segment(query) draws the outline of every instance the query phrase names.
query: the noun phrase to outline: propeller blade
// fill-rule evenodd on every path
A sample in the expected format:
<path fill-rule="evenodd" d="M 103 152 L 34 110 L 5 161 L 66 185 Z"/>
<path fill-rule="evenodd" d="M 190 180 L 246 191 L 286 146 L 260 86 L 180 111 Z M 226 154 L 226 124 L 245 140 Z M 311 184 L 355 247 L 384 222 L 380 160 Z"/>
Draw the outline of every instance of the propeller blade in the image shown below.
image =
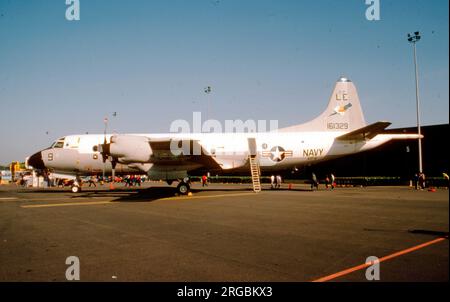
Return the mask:
<path fill-rule="evenodd" d="M 110 150 L 110 144 L 106 144 L 108 143 L 104 144 L 103 144 L 101 149 L 102 149 L 101 151 L 103 163 L 105 163 L 109 156 Z"/>
<path fill-rule="evenodd" d="M 112 187 L 110 188 L 114 188 L 115 178 L 115 170 L 117 162 L 113 159 L 111 160 L 112 168 Z"/>

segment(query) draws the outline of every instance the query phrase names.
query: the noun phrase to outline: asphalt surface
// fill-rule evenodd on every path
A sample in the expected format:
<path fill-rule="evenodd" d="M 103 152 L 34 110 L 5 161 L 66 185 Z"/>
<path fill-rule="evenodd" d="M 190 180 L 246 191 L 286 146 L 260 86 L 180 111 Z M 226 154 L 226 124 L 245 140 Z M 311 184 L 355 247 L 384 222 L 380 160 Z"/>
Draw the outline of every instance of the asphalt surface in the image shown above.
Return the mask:
<path fill-rule="evenodd" d="M 173 188 L 160 183 L 147 183 L 140 189 L 119 186 L 112 193 L 106 188 L 85 188 L 80 194 L 72 194 L 66 189 L 34 189 L 18 188 L 12 185 L 0 185 L 0 281 L 65 281 L 66 257 L 77 256 L 80 261 L 80 276 L 82 281 L 313 281 L 364 264 L 368 256 L 383 257 L 393 255 L 379 264 L 381 281 L 448 281 L 449 273 L 448 255 L 449 195 L 447 190 L 439 189 L 435 192 L 418 191 L 405 187 L 338 188 L 333 191 L 323 189 L 312 193 L 307 186 L 294 185 L 293 190 L 263 190 L 259 195 L 252 192 L 249 185 L 211 185 L 203 191 L 200 185 L 194 185 L 193 196 L 175 197 Z M 365 268 L 348 271 L 329 281 L 367 281 Z M 405 250 L 437 239 L 444 239 L 414 250 Z"/>

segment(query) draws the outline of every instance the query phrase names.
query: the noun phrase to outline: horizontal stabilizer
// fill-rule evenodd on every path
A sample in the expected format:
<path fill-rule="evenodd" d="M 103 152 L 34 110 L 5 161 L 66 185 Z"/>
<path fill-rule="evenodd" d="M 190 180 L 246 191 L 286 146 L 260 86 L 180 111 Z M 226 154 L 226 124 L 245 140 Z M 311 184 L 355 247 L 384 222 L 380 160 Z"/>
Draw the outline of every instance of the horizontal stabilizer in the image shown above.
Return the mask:
<path fill-rule="evenodd" d="M 336 138 L 336 140 L 343 141 L 355 140 L 359 141 L 363 141 L 374 138 L 377 135 L 383 133 L 383 132 L 387 127 L 391 125 L 391 123 L 389 122 L 385 122 L 381 121 L 375 123 L 345 134 Z"/>

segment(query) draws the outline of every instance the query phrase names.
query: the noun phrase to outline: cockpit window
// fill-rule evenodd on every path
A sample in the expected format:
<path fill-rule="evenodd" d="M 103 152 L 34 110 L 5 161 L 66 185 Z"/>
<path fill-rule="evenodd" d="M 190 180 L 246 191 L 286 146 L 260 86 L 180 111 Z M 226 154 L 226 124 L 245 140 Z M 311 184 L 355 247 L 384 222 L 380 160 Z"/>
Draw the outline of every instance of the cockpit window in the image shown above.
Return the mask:
<path fill-rule="evenodd" d="M 64 147 L 64 143 L 65 137 L 64 137 L 62 138 L 61 138 L 56 141 L 52 144 L 51 148 L 62 148 Z"/>
<path fill-rule="evenodd" d="M 63 148 L 64 144 L 64 141 L 58 141 L 54 143 L 53 148 Z"/>

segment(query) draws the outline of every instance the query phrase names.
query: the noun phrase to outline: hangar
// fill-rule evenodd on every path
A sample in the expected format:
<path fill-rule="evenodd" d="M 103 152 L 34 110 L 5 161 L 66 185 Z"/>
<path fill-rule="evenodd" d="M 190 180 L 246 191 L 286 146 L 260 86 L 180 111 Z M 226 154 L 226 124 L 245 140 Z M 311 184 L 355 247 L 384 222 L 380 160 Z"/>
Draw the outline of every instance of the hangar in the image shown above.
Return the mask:
<path fill-rule="evenodd" d="M 313 171 L 319 176 L 331 173 L 343 177 L 358 177 L 362 176 L 367 177 L 377 176 L 398 177 L 404 180 L 410 180 L 418 169 L 418 145 L 417 140 L 409 140 L 405 141 L 391 141 L 375 149 L 365 152 L 321 163 L 308 167 L 300 174 L 309 174 Z M 448 173 L 449 164 L 446 143 L 449 131 L 449 124 L 441 124 L 439 125 L 422 126 L 421 131 L 424 136 L 422 140 L 423 168 L 425 174 L 429 177 L 442 177 L 443 172 Z M 407 128 L 401 128 L 386 130 L 390 133 L 417 133 L 417 127 L 411 127 Z"/>

